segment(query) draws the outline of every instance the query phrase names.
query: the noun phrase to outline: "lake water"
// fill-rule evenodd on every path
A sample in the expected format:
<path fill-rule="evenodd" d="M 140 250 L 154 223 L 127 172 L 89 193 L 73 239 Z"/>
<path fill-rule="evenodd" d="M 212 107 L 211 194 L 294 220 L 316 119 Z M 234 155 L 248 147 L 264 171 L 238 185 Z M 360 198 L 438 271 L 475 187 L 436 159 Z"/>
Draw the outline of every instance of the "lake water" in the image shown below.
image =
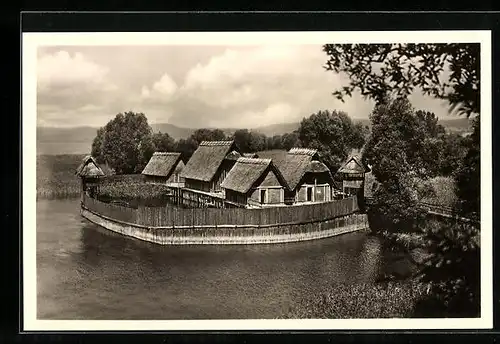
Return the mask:
<path fill-rule="evenodd" d="M 347 234 L 331 238 L 295 243 L 264 245 L 192 246 L 161 246 L 118 235 L 93 224 L 79 215 L 79 200 L 39 200 L 37 204 L 37 313 L 38 319 L 147 319 L 151 320 L 170 319 L 233 319 L 250 318 L 270 319 L 282 316 L 303 297 L 320 294 L 327 288 L 340 284 L 373 283 L 381 271 L 389 265 L 381 250 L 379 239 L 360 232 Z"/>

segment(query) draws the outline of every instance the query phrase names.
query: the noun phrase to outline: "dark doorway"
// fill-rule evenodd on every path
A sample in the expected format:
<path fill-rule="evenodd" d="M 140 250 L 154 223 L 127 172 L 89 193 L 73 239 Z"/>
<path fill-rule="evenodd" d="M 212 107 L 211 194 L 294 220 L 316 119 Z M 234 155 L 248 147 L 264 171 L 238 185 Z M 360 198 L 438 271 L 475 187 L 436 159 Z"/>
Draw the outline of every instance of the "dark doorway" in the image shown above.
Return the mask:
<path fill-rule="evenodd" d="M 312 194 L 313 188 L 309 187 L 308 189 L 307 187 L 307 200 L 308 202 L 312 201 Z"/>
<path fill-rule="evenodd" d="M 265 203 L 266 191 L 265 189 L 261 190 L 260 191 L 260 202 L 261 204 Z"/>

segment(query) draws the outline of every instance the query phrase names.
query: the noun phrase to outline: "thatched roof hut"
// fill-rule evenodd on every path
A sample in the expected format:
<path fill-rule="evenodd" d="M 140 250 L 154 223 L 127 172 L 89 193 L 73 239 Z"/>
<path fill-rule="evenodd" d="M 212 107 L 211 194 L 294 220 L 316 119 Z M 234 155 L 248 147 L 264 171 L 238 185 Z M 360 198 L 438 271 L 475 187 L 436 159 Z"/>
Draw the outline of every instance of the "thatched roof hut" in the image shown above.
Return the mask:
<path fill-rule="evenodd" d="M 331 173 L 327 166 L 318 160 L 319 156 L 317 150 L 306 148 L 293 148 L 288 151 L 276 150 L 259 152 L 258 154 L 260 158 L 268 158 L 272 160 L 284 177 L 291 191 L 296 189 L 306 173 L 327 173 L 331 178 Z"/>
<path fill-rule="evenodd" d="M 362 163 L 361 158 L 358 156 L 350 156 L 346 161 L 339 169 L 337 172 L 338 173 L 349 175 L 362 175 L 370 171 L 370 169 Z"/>
<path fill-rule="evenodd" d="M 174 172 L 180 172 L 180 169 L 182 169 L 183 165 L 181 158 L 181 153 L 175 152 L 155 152 L 142 172 L 143 175 L 150 176 L 164 177 L 168 179 Z"/>
<path fill-rule="evenodd" d="M 82 178 L 97 178 L 104 177 L 105 175 L 101 168 L 100 169 L 99 165 L 93 157 L 89 155 L 87 155 L 87 156 L 83 158 L 82 162 L 77 168 L 75 172 L 76 175 Z"/>
<path fill-rule="evenodd" d="M 217 173 L 219 168 L 228 154 L 233 151 L 238 151 L 234 141 L 203 141 L 193 154 L 180 175 L 181 178 L 197 180 L 206 182 L 210 182 Z"/>
<path fill-rule="evenodd" d="M 270 171 L 274 173 L 282 186 L 284 187 L 288 187 L 286 181 L 280 172 L 273 163 L 271 159 L 252 158 L 240 157 L 227 176 L 221 185 L 224 189 L 235 191 L 244 194 L 248 193 L 252 188 L 256 186 L 255 184 Z"/>

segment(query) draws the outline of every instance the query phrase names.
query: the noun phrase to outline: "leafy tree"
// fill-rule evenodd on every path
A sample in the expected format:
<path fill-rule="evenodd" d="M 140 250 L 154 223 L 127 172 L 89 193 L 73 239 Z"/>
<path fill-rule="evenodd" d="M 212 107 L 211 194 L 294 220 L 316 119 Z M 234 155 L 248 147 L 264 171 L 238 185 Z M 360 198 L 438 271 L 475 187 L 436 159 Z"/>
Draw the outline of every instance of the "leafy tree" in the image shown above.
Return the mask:
<path fill-rule="evenodd" d="M 91 150 L 91 155 L 96 159 L 98 163 L 106 163 L 103 159 L 101 148 L 104 137 L 105 131 L 106 130 L 102 127 L 97 130 L 97 134 L 92 143 Z"/>
<path fill-rule="evenodd" d="M 349 84 L 333 92 L 340 101 L 357 90 L 364 96 L 374 99 L 377 104 L 383 104 L 388 95 L 406 96 L 419 88 L 423 93 L 449 102 L 451 113 L 455 110 L 460 114 L 475 118 L 473 133 L 468 139 L 467 153 L 456 174 L 458 194 L 461 199 L 459 210 L 464 214 L 479 214 L 479 129 L 480 99 L 480 44 L 372 44 L 368 45 L 326 44 L 323 48 L 328 57 L 326 69 L 334 72 L 348 74 Z M 479 260 L 479 241 L 473 241 L 474 235 L 469 235 L 463 224 L 440 224 L 427 232 L 424 227 L 419 241 L 413 236 L 394 234 L 396 241 L 405 242 L 406 247 L 422 247 L 432 253 L 429 271 L 421 270 L 428 277 L 431 293 L 426 302 L 436 302 L 444 313 L 477 315 L 479 300 L 479 279 L 477 275 Z M 476 224 L 470 223 L 471 232 L 480 232 Z M 458 262 L 453 269 L 449 267 L 447 261 Z M 463 257 L 469 257 L 466 263 Z"/>
<path fill-rule="evenodd" d="M 323 157 L 326 164 L 334 171 L 338 169 L 343 161 L 346 159 L 352 148 L 362 146 L 364 140 L 361 132 L 361 127 L 355 126 L 350 118 L 345 112 L 324 110 L 303 119 L 298 130 L 299 139 L 304 147 L 317 149 Z"/>
<path fill-rule="evenodd" d="M 174 151 L 176 147 L 175 142 L 175 141 L 168 133 L 164 133 L 158 132 L 159 133 L 154 133 L 152 137 L 152 141 L 155 148 L 155 151 L 159 151 L 166 152 Z"/>
<path fill-rule="evenodd" d="M 156 146 L 152 135 L 147 135 L 139 142 L 138 153 L 139 155 L 138 164 L 134 172 L 137 173 L 141 173 L 144 168 L 152 156 L 155 151 L 159 151 Z"/>
<path fill-rule="evenodd" d="M 461 113 L 468 115 L 480 112 L 480 45 L 476 43 L 467 44 L 457 43 L 451 44 L 327 44 L 322 47 L 328 58 L 325 68 L 329 70 L 347 74 L 350 80 L 349 84 L 334 92 L 335 96 L 342 101 L 345 96 L 351 96 L 354 90 L 359 90 L 361 94 L 380 102 L 389 94 L 400 96 L 407 96 L 419 87 L 425 94 L 448 101 L 452 109 L 456 109 Z"/>
<path fill-rule="evenodd" d="M 338 99 L 343 100 L 357 90 L 363 95 L 380 103 L 389 95 L 407 96 L 416 89 L 420 89 L 423 93 L 439 99 L 445 100 L 449 103 L 451 113 L 455 110 L 460 114 L 479 119 L 480 109 L 480 45 L 476 43 L 453 43 L 449 44 L 325 44 L 323 49 L 327 56 L 326 70 L 347 74 L 350 83 L 332 92 Z M 474 125 L 468 152 L 461 165 L 463 173 L 457 175 L 457 184 L 462 200 L 460 209 L 466 214 L 474 209 L 478 210 L 480 179 L 473 176 L 479 176 L 479 125 Z"/>
<path fill-rule="evenodd" d="M 147 162 L 146 156 L 149 154 L 143 151 L 149 149 L 150 145 L 146 144 L 151 138 L 151 129 L 148 124 L 146 116 L 142 113 L 127 112 L 118 114 L 115 118 L 106 124 L 100 133 L 101 137 L 99 139 L 99 131 L 94 143 L 93 152 L 101 154 L 96 155 L 100 161 L 105 161 L 115 170 L 117 174 L 123 174 L 140 173 Z M 99 151 L 98 144 L 101 140 L 100 149 Z"/>
<path fill-rule="evenodd" d="M 369 130 L 367 126 L 363 126 L 362 123 L 354 123 L 353 134 L 351 138 L 351 144 L 352 148 L 359 150 L 363 147 L 369 135 Z"/>
<path fill-rule="evenodd" d="M 392 99 L 387 98 L 384 103 L 378 104 L 370 115 L 372 123 L 372 133 L 363 153 L 363 161 L 372 166 L 372 173 L 380 184 L 374 195 L 374 203 L 371 209 L 370 219 L 376 219 L 374 229 L 394 231 L 417 230 L 423 215 L 418 205 L 421 199 L 429 193 L 426 181 L 430 176 L 429 172 L 421 155 L 414 153 L 420 148 L 416 145 L 425 142 L 420 129 L 426 122 L 422 123 L 422 113 L 415 115 L 414 110 L 406 98 Z M 433 118 L 429 114 L 428 118 Z"/>
<path fill-rule="evenodd" d="M 281 136 L 281 143 L 278 148 L 283 148 L 281 149 L 289 150 L 294 147 L 301 147 L 302 145 L 300 138 L 300 134 L 298 131 L 294 131 L 290 133 L 286 133 Z"/>
<path fill-rule="evenodd" d="M 242 152 L 251 152 L 250 143 L 250 138 L 251 134 L 249 130 L 247 129 L 239 129 L 234 132 L 234 133 L 232 137 L 235 142 Z"/>
<path fill-rule="evenodd" d="M 479 143 L 480 139 L 479 134 L 479 117 L 473 118 L 473 132 L 471 136 L 466 138 L 465 143 L 466 149 L 467 149 L 464 160 L 456 172 L 455 176 L 457 183 L 457 193 L 460 201 L 458 205 L 458 209 L 463 216 L 475 219 L 479 219 L 480 209 L 480 191 L 479 187 L 480 183 L 480 158 Z"/>
<path fill-rule="evenodd" d="M 269 150 L 276 149 L 281 149 L 283 148 L 282 141 L 282 136 L 280 135 L 274 135 L 271 139 L 268 145 L 267 149 L 271 149 Z"/>
<path fill-rule="evenodd" d="M 438 174 L 442 176 L 453 176 L 458 173 L 459 169 L 461 169 L 465 156 L 467 153 L 466 139 L 458 134 L 452 133 L 448 133 L 442 136 L 439 149 L 440 153 L 440 160 L 437 165 L 439 166 L 439 170 Z"/>
<path fill-rule="evenodd" d="M 197 148 L 198 146 L 198 142 L 196 141 L 191 137 L 187 139 L 179 139 L 175 144 L 175 151 L 179 152 L 182 154 L 182 158 L 184 162 L 187 162 Z"/>
<path fill-rule="evenodd" d="M 222 130 L 218 129 L 210 129 L 205 128 L 201 129 L 198 129 L 189 137 L 197 143 L 197 145 L 201 143 L 203 141 L 215 141 L 226 140 L 227 138 L 225 134 Z"/>

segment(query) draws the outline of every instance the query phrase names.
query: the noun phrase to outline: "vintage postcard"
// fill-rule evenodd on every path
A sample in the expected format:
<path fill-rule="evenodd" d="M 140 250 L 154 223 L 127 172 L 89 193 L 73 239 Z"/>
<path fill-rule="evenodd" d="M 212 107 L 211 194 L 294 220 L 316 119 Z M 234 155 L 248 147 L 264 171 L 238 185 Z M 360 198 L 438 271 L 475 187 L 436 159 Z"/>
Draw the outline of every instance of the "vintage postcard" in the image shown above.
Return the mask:
<path fill-rule="evenodd" d="M 24 33 L 22 39 L 23 237 L 23 330 L 249 330 L 468 329 L 492 328 L 492 286 L 491 36 L 489 31 L 381 32 Z"/>

